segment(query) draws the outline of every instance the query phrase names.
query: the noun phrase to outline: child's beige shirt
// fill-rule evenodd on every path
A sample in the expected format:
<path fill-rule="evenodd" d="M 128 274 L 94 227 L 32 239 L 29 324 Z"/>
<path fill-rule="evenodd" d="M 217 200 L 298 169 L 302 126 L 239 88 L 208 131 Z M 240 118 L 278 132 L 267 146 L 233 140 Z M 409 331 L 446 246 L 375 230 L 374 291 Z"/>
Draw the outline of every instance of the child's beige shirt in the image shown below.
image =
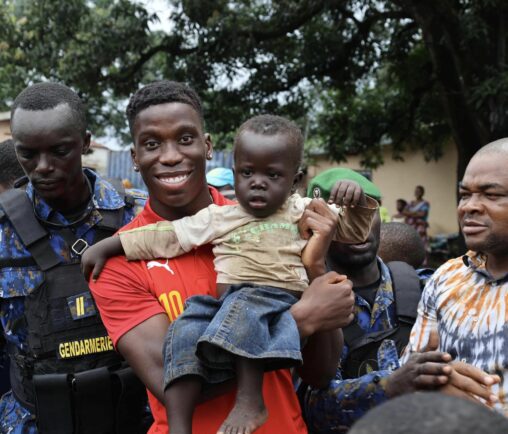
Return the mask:
<path fill-rule="evenodd" d="M 307 242 L 299 235 L 297 224 L 305 209 L 312 199 L 293 194 L 276 213 L 264 218 L 258 218 L 248 213 L 239 205 L 218 206 L 213 204 L 193 215 L 174 221 L 164 221 L 119 233 L 126 257 L 130 260 L 164 258 L 171 258 L 185 253 L 200 245 L 211 243 L 215 257 L 214 264 L 217 275 L 217 283 L 235 284 L 248 282 L 298 291 L 303 291 L 308 285 L 308 277 L 301 260 L 301 253 Z M 373 218 L 378 208 L 377 202 L 367 196 L 368 206 L 342 209 L 330 204 L 331 209 L 340 214 L 335 240 L 345 243 L 360 243 L 365 241 L 369 234 Z"/>

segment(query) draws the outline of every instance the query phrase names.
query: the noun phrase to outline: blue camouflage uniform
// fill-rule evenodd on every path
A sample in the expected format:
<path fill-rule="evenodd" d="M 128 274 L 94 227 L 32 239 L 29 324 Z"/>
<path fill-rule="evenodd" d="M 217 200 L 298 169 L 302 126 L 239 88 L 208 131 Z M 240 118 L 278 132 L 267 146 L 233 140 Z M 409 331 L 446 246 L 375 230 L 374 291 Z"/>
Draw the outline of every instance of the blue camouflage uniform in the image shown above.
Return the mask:
<path fill-rule="evenodd" d="M 21 349 L 26 345 L 27 332 L 23 322 L 24 312 L 24 297 L 34 291 L 43 282 L 44 273 L 35 266 L 16 268 L 12 267 L 0 269 L 0 320 L 4 336 L 6 340 Z M 76 237 L 81 238 L 92 244 L 96 230 L 95 226 L 101 219 L 99 210 L 113 210 L 122 208 L 125 204 L 124 197 L 120 196 L 111 184 L 89 169 L 83 169 L 93 188 L 93 203 L 95 208 L 85 220 L 74 227 L 76 231 Z M 0 434 L 37 434 L 34 416 L 16 401 L 11 392 L 7 392 L 0 400 Z M 0 223 L 0 259 L 30 257 L 29 253 L 25 248 L 8 220 L 4 218 Z M 33 186 L 29 183 L 26 188 L 26 192 L 40 218 L 55 220 L 63 224 L 67 224 L 65 217 L 50 208 L 35 192 Z M 50 234 L 50 243 L 63 262 L 67 263 L 76 258 L 75 253 L 70 250 L 62 237 L 54 229 L 46 227 Z M 138 190 L 129 190 L 125 193 L 134 199 L 134 206 L 125 208 L 123 219 L 123 224 L 127 224 L 143 207 L 146 200 L 146 193 Z"/>
<path fill-rule="evenodd" d="M 307 388 L 302 397 L 304 414 L 310 433 L 320 433 L 318 434 L 345 432 L 361 417 L 370 409 L 388 399 L 385 392 L 386 378 L 396 369 L 400 367 L 395 342 L 390 339 L 385 339 L 381 344 L 378 351 L 378 369 L 356 379 L 343 379 L 343 373 L 340 366 L 347 359 L 349 351 L 348 346 L 344 345 L 336 375 L 327 388 L 321 389 Z M 381 277 L 380 284 L 372 309 L 363 298 L 355 293 L 355 318 L 359 326 L 367 333 L 383 331 L 398 327 L 391 276 L 387 266 L 378 258 Z"/>

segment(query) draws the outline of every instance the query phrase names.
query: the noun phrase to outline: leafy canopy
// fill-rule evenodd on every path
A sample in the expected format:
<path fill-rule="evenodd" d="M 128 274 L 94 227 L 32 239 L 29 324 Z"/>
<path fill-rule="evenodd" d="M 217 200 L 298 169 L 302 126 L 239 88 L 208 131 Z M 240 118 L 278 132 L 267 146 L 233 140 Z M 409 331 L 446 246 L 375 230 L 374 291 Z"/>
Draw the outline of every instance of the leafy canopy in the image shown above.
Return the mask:
<path fill-rule="evenodd" d="M 221 146 L 229 146 L 233 132 L 241 122 L 257 112 L 273 112 L 289 116 L 300 123 L 310 143 L 322 149 L 338 160 L 350 153 L 360 153 L 366 165 L 373 166 L 381 163 L 381 147 L 390 142 L 396 155 L 409 146 L 422 149 L 428 158 L 439 158 L 443 142 L 453 137 L 459 151 L 459 174 L 474 151 L 492 139 L 508 135 L 507 104 L 508 78 L 506 59 L 508 3 L 503 0 L 295 0 L 215 0 L 167 0 L 167 9 L 157 15 L 148 11 L 142 3 L 126 0 L 81 0 L 57 1 L 3 0 L 0 17 L 0 109 L 7 109 L 17 93 L 29 83 L 45 79 L 62 81 L 78 90 L 87 103 L 95 133 L 102 133 L 110 125 L 120 132 L 126 133 L 123 111 L 126 98 L 143 83 L 162 78 L 185 81 L 197 89 L 205 102 L 207 126 Z"/>

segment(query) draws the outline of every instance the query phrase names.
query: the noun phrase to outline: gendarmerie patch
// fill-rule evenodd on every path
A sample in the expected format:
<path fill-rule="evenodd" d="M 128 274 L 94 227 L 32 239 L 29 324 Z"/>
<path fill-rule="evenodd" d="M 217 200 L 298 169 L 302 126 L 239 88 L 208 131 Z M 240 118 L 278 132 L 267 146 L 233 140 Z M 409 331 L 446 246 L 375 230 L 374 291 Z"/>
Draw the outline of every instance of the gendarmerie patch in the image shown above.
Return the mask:
<path fill-rule="evenodd" d="M 66 359 L 78 357 L 81 357 L 92 354 L 96 354 L 114 350 L 113 344 L 109 336 L 104 336 L 86 338 L 58 343 L 57 358 L 60 359 Z"/>

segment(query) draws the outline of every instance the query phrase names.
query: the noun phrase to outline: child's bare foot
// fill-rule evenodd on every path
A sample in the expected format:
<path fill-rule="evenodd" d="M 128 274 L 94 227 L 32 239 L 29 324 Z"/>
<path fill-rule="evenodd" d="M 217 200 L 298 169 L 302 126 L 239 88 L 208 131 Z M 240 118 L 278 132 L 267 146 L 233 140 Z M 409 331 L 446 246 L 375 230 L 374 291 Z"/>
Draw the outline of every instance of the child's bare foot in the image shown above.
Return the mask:
<path fill-rule="evenodd" d="M 263 402 L 254 402 L 250 399 L 246 400 L 237 398 L 234 408 L 232 409 L 227 418 L 218 430 L 217 434 L 252 434 L 262 425 L 266 422 L 268 415 L 266 408 Z"/>

